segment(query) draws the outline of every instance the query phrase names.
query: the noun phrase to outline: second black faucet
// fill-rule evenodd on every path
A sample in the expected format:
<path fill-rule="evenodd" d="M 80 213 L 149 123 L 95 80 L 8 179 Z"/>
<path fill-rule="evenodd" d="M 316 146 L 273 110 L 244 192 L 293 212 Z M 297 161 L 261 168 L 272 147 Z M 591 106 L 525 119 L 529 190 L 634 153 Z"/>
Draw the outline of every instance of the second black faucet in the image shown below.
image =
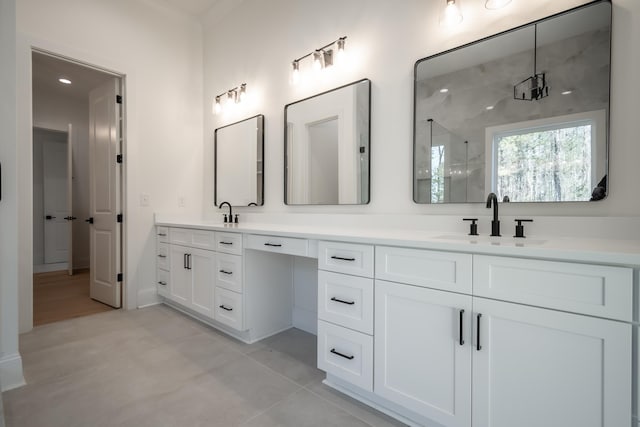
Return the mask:
<path fill-rule="evenodd" d="M 488 209 L 492 207 L 493 203 L 493 219 L 491 222 L 491 236 L 501 236 L 500 231 L 500 224 L 498 212 L 498 199 L 496 194 L 492 192 L 493 193 L 489 193 L 486 204 L 486 206 Z"/>

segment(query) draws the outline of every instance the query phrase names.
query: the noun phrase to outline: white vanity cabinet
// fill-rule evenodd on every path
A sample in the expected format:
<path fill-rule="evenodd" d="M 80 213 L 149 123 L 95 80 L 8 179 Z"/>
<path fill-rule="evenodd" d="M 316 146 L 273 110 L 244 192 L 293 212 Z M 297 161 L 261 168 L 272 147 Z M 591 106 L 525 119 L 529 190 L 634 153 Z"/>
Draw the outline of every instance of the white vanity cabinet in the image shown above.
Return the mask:
<path fill-rule="evenodd" d="M 471 426 L 471 374 L 472 362 L 471 331 L 472 295 L 437 290 L 443 287 L 471 291 L 471 255 L 388 247 L 376 247 L 375 316 L 375 394 L 417 414 L 447 426 L 466 427 Z M 395 279 L 404 283 L 379 280 L 378 277 Z M 427 288 L 431 284 L 435 289 Z"/>
<path fill-rule="evenodd" d="M 214 271 L 215 265 L 215 252 L 207 250 L 172 244 L 170 254 L 171 260 L 170 299 L 183 305 L 207 317 L 213 317 L 214 291 L 215 275 Z"/>
<path fill-rule="evenodd" d="M 321 241 L 318 245 L 319 262 L 318 283 L 318 368 L 367 391 L 373 391 L 373 363 L 374 359 L 373 340 L 373 316 L 374 312 L 373 301 L 374 288 L 373 273 L 373 246 Z"/>
<path fill-rule="evenodd" d="M 481 298 L 474 298 L 473 381 L 473 427 L 532 427 L 547 426 L 570 427 L 608 427 L 630 425 L 632 386 L 631 373 L 632 339 L 631 324 Z M 478 316 L 480 316 L 478 336 Z"/>
<path fill-rule="evenodd" d="M 156 288 L 159 295 L 163 297 L 168 297 L 170 294 L 170 263 L 168 237 L 168 227 L 156 227 Z"/>

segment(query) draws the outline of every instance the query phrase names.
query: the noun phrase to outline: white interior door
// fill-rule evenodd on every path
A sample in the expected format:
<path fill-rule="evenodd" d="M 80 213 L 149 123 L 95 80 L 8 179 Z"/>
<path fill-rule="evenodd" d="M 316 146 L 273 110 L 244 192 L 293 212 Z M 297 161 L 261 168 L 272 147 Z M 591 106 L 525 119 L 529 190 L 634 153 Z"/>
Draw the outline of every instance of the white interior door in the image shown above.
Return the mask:
<path fill-rule="evenodd" d="M 69 275 L 73 275 L 73 221 L 75 218 L 73 215 L 73 148 L 72 128 L 72 124 L 68 124 L 67 143 L 67 189 L 66 193 L 67 197 L 67 215 L 65 218 L 68 223 L 68 234 L 67 266 Z"/>
<path fill-rule="evenodd" d="M 68 231 L 70 224 L 64 219 L 70 214 L 67 205 L 67 143 L 58 141 L 48 141 L 43 144 L 43 166 L 44 212 L 45 216 L 44 229 L 44 260 L 45 264 L 66 262 L 68 257 L 68 244 L 69 240 Z"/>
<path fill-rule="evenodd" d="M 115 99 L 119 92 L 119 81 L 113 78 L 92 91 L 89 97 L 90 130 L 89 141 L 90 169 L 90 214 L 93 219 L 90 232 L 90 297 L 116 308 L 121 307 L 121 284 L 117 278 L 121 265 L 121 228 L 116 219 L 120 209 L 120 170 L 116 161 L 116 157 L 120 150 L 119 107 Z"/>

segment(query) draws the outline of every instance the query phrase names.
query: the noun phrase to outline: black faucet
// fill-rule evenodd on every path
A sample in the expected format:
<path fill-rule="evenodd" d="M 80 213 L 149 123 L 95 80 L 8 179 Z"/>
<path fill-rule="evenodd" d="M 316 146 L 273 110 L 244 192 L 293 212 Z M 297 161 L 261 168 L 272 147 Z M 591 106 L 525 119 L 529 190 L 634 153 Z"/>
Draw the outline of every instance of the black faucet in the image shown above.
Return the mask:
<path fill-rule="evenodd" d="M 487 200 L 486 207 L 491 208 L 493 202 L 493 219 L 491 223 L 491 229 L 492 231 L 490 236 L 501 236 L 500 231 L 500 225 L 498 213 L 498 199 L 496 194 L 492 192 L 488 195 Z"/>
<path fill-rule="evenodd" d="M 220 210 L 225 204 L 229 207 L 229 211 L 228 218 L 229 218 L 228 222 L 231 223 L 233 222 L 232 211 L 232 207 L 230 203 L 228 202 L 223 202 L 218 206 Z M 225 223 L 227 222 L 226 218 L 227 218 L 225 215 Z"/>

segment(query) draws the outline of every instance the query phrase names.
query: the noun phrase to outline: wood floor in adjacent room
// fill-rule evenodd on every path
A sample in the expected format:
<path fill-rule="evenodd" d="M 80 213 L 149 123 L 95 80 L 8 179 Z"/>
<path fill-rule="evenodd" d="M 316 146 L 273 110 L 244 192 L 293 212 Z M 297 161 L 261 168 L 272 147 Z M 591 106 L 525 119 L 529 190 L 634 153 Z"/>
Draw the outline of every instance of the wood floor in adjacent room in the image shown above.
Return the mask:
<path fill-rule="evenodd" d="M 66 270 L 34 274 L 33 278 L 34 326 L 36 326 L 59 321 L 113 310 L 113 308 L 89 298 L 89 270 L 85 269 L 69 276 Z"/>

